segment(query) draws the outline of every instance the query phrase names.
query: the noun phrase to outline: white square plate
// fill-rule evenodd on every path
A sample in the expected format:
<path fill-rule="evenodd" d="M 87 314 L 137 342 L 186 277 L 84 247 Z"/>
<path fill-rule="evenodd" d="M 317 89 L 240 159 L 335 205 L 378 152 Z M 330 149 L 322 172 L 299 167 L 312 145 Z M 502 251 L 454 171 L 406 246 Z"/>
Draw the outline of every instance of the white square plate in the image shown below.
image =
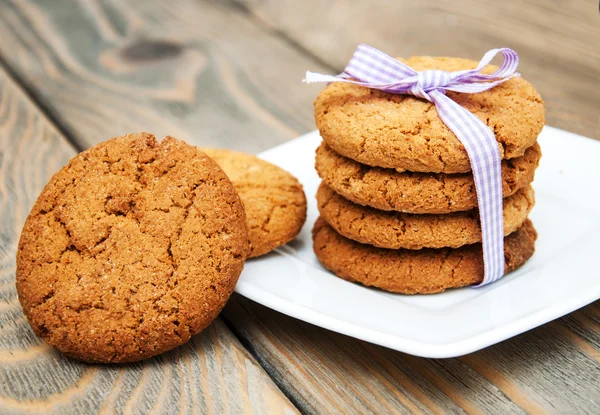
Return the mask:
<path fill-rule="evenodd" d="M 296 176 L 304 185 L 308 201 L 308 221 L 296 240 L 266 256 L 248 261 L 236 288 L 238 293 L 277 311 L 328 329 L 404 352 L 425 357 L 455 357 L 484 348 L 562 316 L 600 298 L 600 268 L 597 261 L 600 250 L 600 142 L 546 126 L 539 138 L 543 154 L 534 185 L 537 203 L 530 215 L 539 234 L 534 256 L 521 268 L 493 284 L 480 288 L 462 288 L 439 294 L 410 296 L 383 292 L 339 279 L 320 265 L 312 250 L 311 228 L 318 215 L 315 198 L 319 179 L 313 166 L 315 150 L 321 140 L 316 131 L 262 153 L 261 157 L 282 167 Z"/>

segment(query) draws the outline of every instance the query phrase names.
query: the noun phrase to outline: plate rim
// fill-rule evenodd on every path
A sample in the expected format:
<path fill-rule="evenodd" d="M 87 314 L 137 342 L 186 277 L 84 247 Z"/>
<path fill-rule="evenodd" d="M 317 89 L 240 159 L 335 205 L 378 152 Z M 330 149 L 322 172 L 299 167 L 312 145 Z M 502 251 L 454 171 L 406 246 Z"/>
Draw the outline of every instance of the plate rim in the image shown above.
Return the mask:
<path fill-rule="evenodd" d="M 587 287 L 580 295 L 572 297 L 555 305 L 546 305 L 540 309 L 506 324 L 501 325 L 465 338 L 445 343 L 434 343 L 415 340 L 345 321 L 320 311 L 314 310 L 257 287 L 253 284 L 240 279 L 235 288 L 237 293 L 264 306 L 292 317 L 335 332 L 413 355 L 429 358 L 450 358 L 465 355 L 504 341 L 577 310 L 595 301 L 600 299 L 600 281 L 591 287 Z M 295 142 L 309 136 L 319 133 L 316 129 L 296 138 L 278 145 L 258 154 L 259 157 L 275 151 L 281 151 Z M 559 134 L 566 134 L 589 141 L 596 142 L 596 140 L 574 133 L 549 126 L 543 128 Z M 279 249 L 275 250 L 283 255 L 290 256 Z M 292 256 L 291 260 L 300 261 Z"/>
<path fill-rule="evenodd" d="M 450 358 L 462 356 L 482 349 L 501 342 L 552 321 L 577 310 L 595 301 L 600 298 L 600 283 L 595 286 L 593 290 L 584 291 L 587 295 L 575 298 L 570 302 L 563 302 L 560 307 L 545 307 L 511 323 L 457 341 L 439 344 L 416 341 L 344 321 L 323 313 L 292 302 L 265 291 L 258 289 L 251 284 L 240 281 L 236 287 L 236 292 L 241 295 L 266 307 L 316 326 L 321 327 L 345 335 L 412 355 L 429 358 Z"/>

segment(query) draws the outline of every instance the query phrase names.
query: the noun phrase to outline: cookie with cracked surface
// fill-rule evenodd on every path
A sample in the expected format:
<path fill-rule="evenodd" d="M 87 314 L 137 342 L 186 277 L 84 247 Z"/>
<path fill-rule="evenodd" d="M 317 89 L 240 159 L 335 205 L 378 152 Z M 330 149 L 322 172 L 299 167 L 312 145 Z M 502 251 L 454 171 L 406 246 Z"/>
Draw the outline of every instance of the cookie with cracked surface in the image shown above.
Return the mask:
<path fill-rule="evenodd" d="M 152 134 L 142 133 L 113 138 L 77 155 L 50 180 L 41 193 L 27 219 L 18 245 L 16 278 L 17 290 L 23 310 L 35 333 L 67 355 L 88 362 L 129 362 L 151 357 L 181 344 L 213 322 L 231 294 L 250 250 L 243 206 L 232 183 L 214 161 L 198 149 L 169 136 L 159 143 Z"/>
<path fill-rule="evenodd" d="M 345 156 L 367 165 L 421 172 L 450 173 L 462 173 L 472 171 L 465 149 L 453 132 L 441 121 L 434 105 L 428 101 L 409 95 L 393 94 L 346 83 L 334 82 L 323 89 L 316 99 L 314 106 L 314 116 L 321 135 L 331 148 Z M 535 142 L 545 123 L 545 111 L 543 101 L 531 84 L 520 77 L 515 77 L 487 91 L 475 94 L 447 92 L 447 96 L 471 112 L 493 130 L 503 159 L 519 158 Z M 457 58 L 413 57 L 403 61 L 418 71 L 432 69 L 455 71 L 475 68 L 478 62 Z M 497 67 L 487 66 L 484 71 L 491 74 Z"/>
<path fill-rule="evenodd" d="M 366 244 L 389 249 L 401 249 L 442 248 L 447 247 L 456 248 L 466 245 L 481 242 L 481 229 L 477 209 L 468 211 L 437 215 L 415 214 L 379 210 L 352 203 L 336 193 L 324 183 L 321 183 L 317 193 L 318 208 L 322 218 L 337 232 L 347 238 Z M 525 221 L 534 203 L 534 191 L 529 185 L 504 200 L 504 234 L 508 235 L 517 230 Z"/>
<path fill-rule="evenodd" d="M 322 180 L 336 192 L 352 202 L 382 210 L 391 210 L 417 214 L 441 214 L 460 211 L 470 210 L 477 206 L 477 199 L 473 177 L 471 173 L 454 174 L 403 172 L 365 165 L 340 155 L 323 143 L 317 150 L 315 167 Z M 527 150 L 523 157 L 502 161 L 502 176 L 503 196 L 508 197 L 532 182 L 542 153 L 537 142 Z"/>
<path fill-rule="evenodd" d="M 292 240 L 298 235 L 306 219 L 307 202 L 302 186 L 294 176 L 279 167 L 257 157 L 244 153 L 223 149 L 216 149 L 204 148 L 203 151 L 216 161 L 229 177 L 236 188 L 245 207 L 251 250 L 250 258 L 263 255 Z"/>
<path fill-rule="evenodd" d="M 313 229 L 313 247 L 317 257 L 322 264 L 340 278 L 389 291 L 407 294 L 429 294 L 479 283 L 483 280 L 484 268 L 481 248 L 480 244 L 468 245 L 458 248 L 410 250 L 403 249 L 395 250 L 380 248 L 362 244 L 343 237 L 334 231 L 323 218 L 318 218 Z M 518 230 L 505 238 L 505 273 L 510 272 L 523 265 L 534 253 L 537 234 L 531 222 L 527 220 Z"/>

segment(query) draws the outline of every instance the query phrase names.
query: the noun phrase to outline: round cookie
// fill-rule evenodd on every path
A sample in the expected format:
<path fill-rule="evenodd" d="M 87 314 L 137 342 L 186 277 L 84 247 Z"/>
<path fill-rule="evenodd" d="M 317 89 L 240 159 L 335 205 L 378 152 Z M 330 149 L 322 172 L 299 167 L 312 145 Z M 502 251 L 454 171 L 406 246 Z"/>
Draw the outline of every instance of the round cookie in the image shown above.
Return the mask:
<path fill-rule="evenodd" d="M 41 193 L 25 223 L 18 247 L 16 277 L 17 290 L 23 310 L 35 333 L 67 355 L 88 362 L 130 362 L 150 357 L 180 345 L 207 326 L 215 319 L 234 289 L 249 250 L 245 213 L 237 192 L 225 174 L 212 159 L 196 148 L 168 136 L 159 144 L 153 135 L 142 133 L 113 138 L 77 155 L 50 180 Z"/>
<path fill-rule="evenodd" d="M 351 281 L 393 292 L 408 294 L 425 294 L 441 292 L 449 288 L 456 288 L 479 283 L 483 280 L 484 271 L 481 244 L 469 245 L 454 249 L 391 250 L 361 244 L 339 235 L 320 217 L 315 224 L 313 231 L 313 248 L 320 262 L 339 277 Z M 534 253 L 537 233 L 528 219 L 518 230 L 505 238 L 505 272 L 509 272 L 523 265 Z"/>
<path fill-rule="evenodd" d="M 337 232 L 346 237 L 355 241 L 383 248 L 400 249 L 442 248 L 446 247 L 457 248 L 464 245 L 481 242 L 482 237 L 478 212 L 474 210 L 439 215 L 411 214 L 383 211 L 355 204 L 337 194 L 322 182 L 317 193 L 318 208 L 322 218 Z M 504 200 L 504 234 L 508 235 L 518 229 L 524 222 L 534 204 L 534 191 L 529 185 Z"/>
<path fill-rule="evenodd" d="M 333 82 L 323 89 L 315 101 L 314 112 L 317 127 L 326 143 L 337 152 L 356 161 L 373 166 L 420 172 L 453 173 L 462 173 L 471 171 L 470 163 L 465 149 L 453 132 L 442 122 L 433 103 L 410 95 L 393 94 L 340 82 Z M 520 77 L 515 77 L 487 91 L 475 94 L 447 92 L 447 96 L 471 112 L 494 131 L 502 159 L 509 159 L 522 156 L 527 148 L 535 142 L 545 122 L 545 113 L 543 101 L 531 84 Z M 455 71 L 476 68 L 477 62 L 471 60 L 455 58 L 413 57 L 403 61 L 418 71 L 432 69 Z M 497 68 L 489 65 L 484 72 L 491 73 Z"/>
<path fill-rule="evenodd" d="M 441 214 L 472 209 L 478 204 L 473 176 L 469 173 L 447 175 L 407 172 L 400 173 L 394 170 L 368 166 L 339 155 L 323 142 L 316 152 L 316 170 L 325 183 L 336 192 L 352 202 L 382 210 L 391 210 L 419 214 Z M 531 183 L 541 155 L 540 146 L 536 143 L 527 150 L 523 157 L 502 161 L 503 196 L 507 197 Z"/>
<path fill-rule="evenodd" d="M 300 231 L 306 219 L 307 203 L 303 188 L 296 178 L 284 170 L 268 162 L 248 154 L 222 149 L 207 149 L 203 150 L 220 165 L 235 186 L 245 208 L 251 249 L 250 257 L 260 256 L 294 239 Z"/>

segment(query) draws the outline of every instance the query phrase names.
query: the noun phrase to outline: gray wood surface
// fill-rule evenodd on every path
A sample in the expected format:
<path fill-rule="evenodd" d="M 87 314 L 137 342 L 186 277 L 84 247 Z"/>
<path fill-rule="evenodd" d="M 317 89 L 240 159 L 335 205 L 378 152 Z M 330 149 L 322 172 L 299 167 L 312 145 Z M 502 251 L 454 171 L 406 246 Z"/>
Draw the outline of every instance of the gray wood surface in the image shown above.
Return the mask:
<path fill-rule="evenodd" d="M 233 147 L 242 151 L 256 153 L 297 136 L 313 125 L 312 101 L 321 86 L 307 86 L 301 83 L 307 64 L 306 58 L 290 48 L 288 44 L 258 27 L 238 8 L 223 6 L 218 2 L 187 0 L 168 2 L 157 0 L 140 1 L 4 0 L 0 2 L 0 55 L 68 135 L 86 147 L 111 137 L 134 131 L 151 131 L 158 136 L 172 135 L 198 145 Z M 311 66 L 319 70 L 327 69 L 312 62 Z"/>
<path fill-rule="evenodd" d="M 395 56 L 429 55 L 434 56 L 458 56 L 479 60 L 487 50 L 498 47 L 511 47 L 519 53 L 521 59 L 519 69 L 523 76 L 532 81 L 546 103 L 548 124 L 600 140 L 600 91 L 591 85 L 600 85 L 600 20 L 598 0 L 379 0 L 361 1 L 339 0 L 233 0 L 264 25 L 284 35 L 320 61 L 341 71 L 358 43 L 367 43 Z"/>
<path fill-rule="evenodd" d="M 598 303 L 579 310 L 564 318 L 478 352 L 454 359 L 425 359 L 397 352 L 316 327 L 268 309 L 239 296 L 225 307 L 224 317 L 236 334 L 294 402 L 307 413 L 320 413 L 327 407 L 338 413 L 396 412 L 431 413 L 474 413 L 497 414 L 520 413 L 594 414 L 600 412 L 600 316 Z M 399 324 L 405 316 L 398 316 Z"/>
<path fill-rule="evenodd" d="M 296 413 L 295 408 L 220 319 L 183 346 L 152 359 L 134 364 L 108 366 L 84 364 L 64 357 L 34 335 L 21 310 L 14 285 L 15 255 L 20 230 L 35 199 L 52 174 L 68 161 L 76 152 L 0 68 L 0 218 L 0 349 L 0 413 L 80 414 L 89 413 L 183 413 L 187 414 L 214 413 L 238 414 L 244 412 L 267 413 Z"/>
<path fill-rule="evenodd" d="M 423 33 L 411 37 L 403 33 L 412 23 L 391 12 L 373 24 L 373 10 L 360 8 L 359 2 L 218 1 L 118 1 L 16 0 L 0 2 L 0 59 L 61 131 L 80 149 L 116 135 L 139 130 L 175 135 L 197 145 L 216 145 L 256 153 L 314 128 L 311 104 L 321 86 L 307 86 L 300 83 L 306 69 L 333 73 L 340 69 L 358 41 L 370 42 L 398 55 L 444 53 L 478 58 L 485 50 L 498 45 L 498 37 L 521 38 L 486 21 L 467 37 L 438 36 L 426 41 Z M 564 318 L 480 352 L 456 359 L 421 359 L 362 342 L 290 318 L 235 295 L 221 317 L 294 404 L 306 413 L 363 413 L 368 412 L 461 413 L 598 413 L 600 409 L 600 305 L 593 304 Z M 598 138 L 598 97 L 589 91 L 595 76 L 588 55 L 573 63 L 584 67 L 571 78 L 565 64 L 549 70 L 557 90 L 542 91 L 549 107 L 548 123 Z M 527 19 L 533 12 L 500 12 L 489 2 L 461 2 L 453 14 L 447 12 L 450 2 L 424 2 L 423 10 L 414 5 L 414 16 L 431 13 L 431 24 L 455 19 L 464 30 L 468 14 L 490 10 L 511 23 L 506 27 L 519 31 L 518 19 Z M 535 53 L 539 39 L 530 48 L 514 42 L 524 59 L 524 73 L 536 85 L 546 82 L 544 66 L 559 59 L 551 47 Z M 558 27 L 575 39 L 566 43 L 588 51 L 586 16 L 579 29 Z M 118 389 L 122 400 L 127 400 L 136 377 L 126 369 Z M 38 383 L 38 379 L 18 363 L 9 376 Z M 551 6 L 539 35 L 559 23 Z M 105 396 L 108 383 L 72 395 Z M 199 396 L 213 396 L 209 385 L 189 380 Z M 565 8 L 564 15 L 576 19 L 579 6 L 564 1 L 574 9 Z M 0 398 L 29 399 L 0 390 Z M 561 82 L 577 85 L 573 94 L 560 87 Z M 537 3 L 524 2 L 524 11 Z M 322 50 L 314 46 L 323 43 L 330 45 Z M 172 356 L 176 366 L 183 358 Z M 192 399 L 192 392 L 178 402 Z M 190 362 L 195 363 L 197 358 L 190 352 Z M 100 374 L 113 369 L 101 367 Z M 31 190 L 31 203 L 37 194 Z M 227 331 L 220 322 L 217 329 Z M 408 8 L 406 1 L 396 3 Z M 230 339 L 218 343 L 227 346 Z"/>

